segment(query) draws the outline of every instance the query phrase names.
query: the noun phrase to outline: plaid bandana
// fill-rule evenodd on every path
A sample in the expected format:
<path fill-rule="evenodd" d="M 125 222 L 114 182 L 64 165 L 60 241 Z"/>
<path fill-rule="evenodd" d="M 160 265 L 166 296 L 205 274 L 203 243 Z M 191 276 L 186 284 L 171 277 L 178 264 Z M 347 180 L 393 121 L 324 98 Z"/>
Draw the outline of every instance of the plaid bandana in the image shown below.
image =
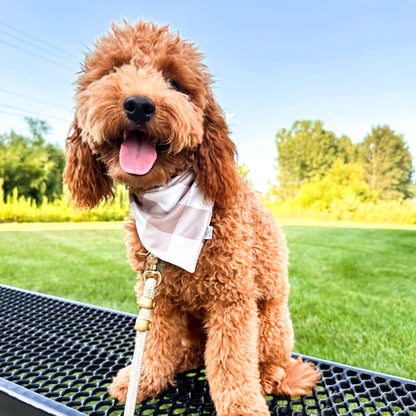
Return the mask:
<path fill-rule="evenodd" d="M 187 171 L 171 180 L 166 186 L 155 188 L 138 197 L 130 192 L 130 206 L 135 219 L 137 232 L 144 247 L 151 253 L 160 259 L 180 267 L 189 272 L 193 273 L 205 238 L 209 240 L 212 229 L 209 225 L 211 220 L 213 203 L 205 201 L 201 190 L 195 180 L 195 172 Z"/>

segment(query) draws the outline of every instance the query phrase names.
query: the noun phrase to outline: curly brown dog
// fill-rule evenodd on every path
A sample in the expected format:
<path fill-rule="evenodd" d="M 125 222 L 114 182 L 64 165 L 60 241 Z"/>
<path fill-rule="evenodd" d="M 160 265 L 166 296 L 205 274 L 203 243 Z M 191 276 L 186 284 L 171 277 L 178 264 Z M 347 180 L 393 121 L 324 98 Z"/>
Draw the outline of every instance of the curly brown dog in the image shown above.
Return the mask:
<path fill-rule="evenodd" d="M 310 364 L 291 358 L 293 343 L 293 330 L 287 303 L 289 291 L 287 272 L 288 253 L 284 237 L 270 212 L 263 207 L 238 173 L 235 161 L 235 147 L 230 138 L 224 115 L 212 95 L 210 77 L 195 46 L 162 27 L 140 21 L 137 25 L 113 26 L 112 32 L 98 40 L 95 50 L 88 53 L 77 83 L 75 118 L 72 135 L 67 139 L 67 163 L 64 175 L 72 200 L 79 207 L 95 207 L 101 200 L 111 198 L 113 181 L 122 182 L 138 197 L 148 190 L 165 184 L 182 172 L 192 170 L 206 200 L 213 201 L 212 221 L 213 237 L 204 243 L 195 271 L 191 273 L 169 263 L 163 273 L 163 283 L 158 287 L 152 324 L 148 338 L 142 378 L 137 402 L 157 396 L 173 383 L 175 373 L 205 364 L 211 393 L 218 415 L 270 415 L 264 398 L 264 394 L 304 395 L 314 387 L 319 377 L 318 371 Z M 130 218 L 126 223 L 128 256 L 133 269 L 140 272 L 146 268 L 146 251 L 138 237 L 134 220 Z M 126 397 L 129 375 L 129 366 L 118 373 L 110 387 L 110 393 L 122 402 Z M 121 166 L 120 148 L 127 136 L 131 152 L 137 152 L 138 172 Z M 154 155 L 154 160 L 140 161 L 140 152 L 146 146 L 146 159 Z M 140 284 L 135 291 L 140 294 Z"/>

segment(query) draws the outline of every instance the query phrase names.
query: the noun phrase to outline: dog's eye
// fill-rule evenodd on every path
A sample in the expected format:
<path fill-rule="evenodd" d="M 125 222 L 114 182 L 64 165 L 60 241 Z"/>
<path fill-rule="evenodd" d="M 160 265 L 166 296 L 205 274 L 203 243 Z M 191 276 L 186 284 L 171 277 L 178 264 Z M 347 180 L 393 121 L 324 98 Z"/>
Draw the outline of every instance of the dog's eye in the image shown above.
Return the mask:
<path fill-rule="evenodd" d="M 171 79 L 168 80 L 168 81 L 170 88 L 176 90 L 176 91 L 180 91 L 180 88 L 177 82 Z"/>

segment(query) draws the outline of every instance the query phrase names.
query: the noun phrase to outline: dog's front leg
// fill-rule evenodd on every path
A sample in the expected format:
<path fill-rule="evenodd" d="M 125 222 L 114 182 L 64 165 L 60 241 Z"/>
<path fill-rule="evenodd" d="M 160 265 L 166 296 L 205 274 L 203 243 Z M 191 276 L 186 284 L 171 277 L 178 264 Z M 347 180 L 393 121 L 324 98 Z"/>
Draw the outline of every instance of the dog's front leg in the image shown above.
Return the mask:
<path fill-rule="evenodd" d="M 261 392 L 258 361 L 258 321 L 256 304 L 254 298 L 239 298 L 228 304 L 218 301 L 210 308 L 207 323 L 207 341 L 205 355 L 206 366 L 211 395 L 215 404 L 218 416 L 265 416 L 270 414 Z"/>
<path fill-rule="evenodd" d="M 150 397 L 155 397 L 167 389 L 169 384 L 173 384 L 174 380 L 175 370 L 181 360 L 183 347 L 181 341 L 186 328 L 186 317 L 167 298 L 160 296 L 156 292 L 155 301 L 155 307 L 152 314 L 152 325 L 147 337 L 142 373 L 137 402 L 140 402 Z M 127 395 L 127 391 L 130 375 L 130 366 L 119 371 L 109 388 L 110 394 L 121 401 L 125 401 Z"/>

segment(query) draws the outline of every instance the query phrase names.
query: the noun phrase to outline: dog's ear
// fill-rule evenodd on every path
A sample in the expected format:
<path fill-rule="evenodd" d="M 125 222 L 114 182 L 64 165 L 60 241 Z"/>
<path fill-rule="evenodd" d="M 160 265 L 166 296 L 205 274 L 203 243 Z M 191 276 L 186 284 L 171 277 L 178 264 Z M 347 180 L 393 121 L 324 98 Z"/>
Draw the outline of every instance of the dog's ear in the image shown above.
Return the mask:
<path fill-rule="evenodd" d="M 199 146 L 195 158 L 194 168 L 196 172 L 196 177 L 205 197 L 221 207 L 233 205 L 241 186 L 241 179 L 237 169 L 235 158 L 236 149 L 234 144 L 229 137 L 229 133 L 224 114 L 216 102 L 211 93 L 209 93 L 205 109 L 204 128 L 204 135 L 202 143 Z"/>
<path fill-rule="evenodd" d="M 66 141 L 66 164 L 63 175 L 64 182 L 68 187 L 70 200 L 77 208 L 92 208 L 99 204 L 102 199 L 107 199 L 114 196 L 112 188 L 113 182 L 106 172 L 105 166 L 92 151 L 88 143 L 83 141 L 81 129 L 76 121 L 74 121 L 71 128 L 70 134 Z"/>

